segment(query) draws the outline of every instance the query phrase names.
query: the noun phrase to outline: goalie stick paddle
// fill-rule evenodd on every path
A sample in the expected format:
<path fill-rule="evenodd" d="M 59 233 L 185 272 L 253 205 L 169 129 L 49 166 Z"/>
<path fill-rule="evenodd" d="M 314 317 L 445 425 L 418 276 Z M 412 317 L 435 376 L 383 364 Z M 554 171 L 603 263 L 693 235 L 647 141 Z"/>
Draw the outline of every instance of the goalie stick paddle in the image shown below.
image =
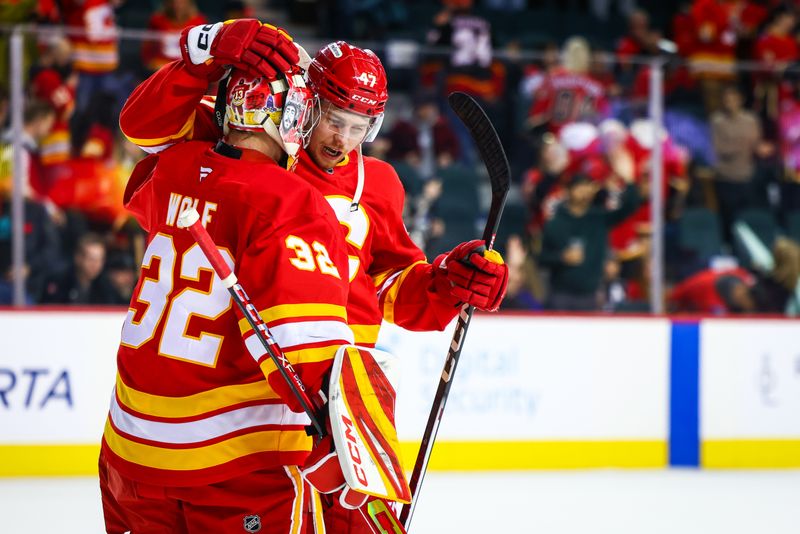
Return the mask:
<path fill-rule="evenodd" d="M 320 438 L 324 437 L 327 433 L 300 377 L 285 356 L 247 294 L 239 283 L 236 276 L 217 248 L 208 232 L 201 223 L 198 212 L 192 207 L 179 214 L 179 226 L 188 230 L 208 260 L 216 274 L 220 278 L 260 342 L 290 388 L 309 418 L 316 434 Z M 382 499 L 372 496 L 359 510 L 365 521 L 374 534 L 406 534 L 391 505 Z"/>
<path fill-rule="evenodd" d="M 449 95 L 448 100 L 451 107 L 470 132 L 488 172 L 491 185 L 492 196 L 490 208 L 482 237 L 488 250 L 492 251 L 510 184 L 510 170 L 505 153 L 494 127 L 482 108 L 473 98 L 463 92 L 454 92 Z M 408 532 L 413 514 L 444 410 L 470 321 L 475 308 L 465 303 L 459 312 L 455 331 L 448 352 L 421 443 L 410 481 L 412 499 L 410 504 L 404 506 L 399 519 Z"/>

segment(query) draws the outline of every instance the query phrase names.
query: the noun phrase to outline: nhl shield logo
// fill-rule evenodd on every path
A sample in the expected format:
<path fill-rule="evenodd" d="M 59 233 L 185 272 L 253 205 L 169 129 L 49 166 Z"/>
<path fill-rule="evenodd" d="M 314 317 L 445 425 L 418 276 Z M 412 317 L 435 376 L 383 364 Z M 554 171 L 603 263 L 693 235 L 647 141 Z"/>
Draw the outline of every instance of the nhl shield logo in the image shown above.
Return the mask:
<path fill-rule="evenodd" d="M 246 532 L 251 533 L 255 533 L 260 531 L 262 527 L 260 515 L 249 515 L 244 517 L 243 522 L 243 527 Z"/>

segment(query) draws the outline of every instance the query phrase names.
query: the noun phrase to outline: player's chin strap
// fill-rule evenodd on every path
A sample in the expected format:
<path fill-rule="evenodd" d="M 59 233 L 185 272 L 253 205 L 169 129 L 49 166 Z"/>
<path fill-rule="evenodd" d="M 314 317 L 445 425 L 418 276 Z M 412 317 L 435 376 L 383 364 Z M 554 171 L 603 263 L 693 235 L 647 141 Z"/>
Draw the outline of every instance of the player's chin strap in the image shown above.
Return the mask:
<path fill-rule="evenodd" d="M 223 77 L 218 82 L 218 88 L 215 102 L 214 115 L 215 120 L 220 130 L 224 130 L 226 114 L 226 104 L 227 86 L 230 76 L 230 68 Z"/>
<path fill-rule="evenodd" d="M 362 150 L 362 143 L 357 146 L 357 175 L 358 179 L 357 186 L 350 209 L 350 213 L 357 211 L 359 207 L 360 199 L 363 193 L 364 185 L 364 166 Z M 364 142 L 373 142 L 377 136 L 383 121 L 384 116 L 382 112 L 376 119 L 369 132 Z"/>
<path fill-rule="evenodd" d="M 361 143 L 357 147 L 357 185 L 350 208 L 350 213 L 356 212 L 359 208 L 360 199 L 363 193 L 365 177 L 363 157 Z"/>

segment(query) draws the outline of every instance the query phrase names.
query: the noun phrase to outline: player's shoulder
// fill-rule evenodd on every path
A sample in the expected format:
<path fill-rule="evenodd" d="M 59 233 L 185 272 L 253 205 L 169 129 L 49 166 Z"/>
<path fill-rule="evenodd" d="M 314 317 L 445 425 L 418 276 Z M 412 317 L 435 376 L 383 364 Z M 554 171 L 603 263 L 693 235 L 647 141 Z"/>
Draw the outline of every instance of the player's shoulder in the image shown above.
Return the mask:
<path fill-rule="evenodd" d="M 370 181 L 384 187 L 399 187 L 403 189 L 397 172 L 392 165 L 382 160 L 372 157 L 364 156 L 364 164 L 365 174 Z"/>
<path fill-rule="evenodd" d="M 365 186 L 376 191 L 380 191 L 381 196 L 390 202 L 397 201 L 402 201 L 405 195 L 405 191 L 397 172 L 391 164 L 376 158 L 370 157 L 364 157 L 365 182 Z"/>
<path fill-rule="evenodd" d="M 191 161 L 195 159 L 200 158 L 213 146 L 213 142 L 200 140 L 185 140 L 169 146 L 159 153 L 161 162 L 177 163 L 186 166 Z"/>

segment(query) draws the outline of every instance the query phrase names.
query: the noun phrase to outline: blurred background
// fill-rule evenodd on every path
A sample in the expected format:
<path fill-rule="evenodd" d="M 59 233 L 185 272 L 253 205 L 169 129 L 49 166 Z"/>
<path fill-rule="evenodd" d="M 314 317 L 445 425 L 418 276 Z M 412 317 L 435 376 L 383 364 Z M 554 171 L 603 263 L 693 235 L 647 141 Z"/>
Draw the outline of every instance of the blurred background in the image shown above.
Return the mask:
<path fill-rule="evenodd" d="M 397 1 L 393 0 L 291 1 L 113 0 L 16 1 L 2 3 L 3 38 L 0 47 L 0 182 L 4 201 L 0 229 L 0 304 L 15 302 L 31 304 L 127 304 L 143 248 L 142 234 L 119 203 L 128 172 L 142 155 L 117 130 L 118 112 L 131 90 L 152 71 L 179 56 L 177 37 L 182 27 L 234 17 L 256 16 L 284 27 L 312 53 L 332 39 L 348 39 L 375 50 L 383 60 L 390 82 L 390 99 L 381 137 L 367 148 L 395 166 L 406 188 L 406 223 L 411 236 L 432 257 L 479 233 L 488 204 L 487 185 L 473 143 L 446 104 L 445 96 L 456 89 L 472 94 L 485 107 L 503 141 L 511 163 L 514 184 L 498 241 L 512 268 L 511 287 L 503 309 L 528 310 L 795 314 L 799 306 L 797 282 L 800 271 L 800 50 L 797 43 L 798 8 L 794 2 L 714 0 L 677 2 L 590 0 L 564 2 L 508 0 Z M 17 140 L 24 212 L 18 274 L 14 276 L 10 199 L 13 170 L 12 140 Z M 638 198 L 627 195 L 620 168 L 632 173 Z"/>
<path fill-rule="evenodd" d="M 125 182 L 142 153 L 118 131 L 118 112 L 135 86 L 157 68 L 179 57 L 178 34 L 186 26 L 245 16 L 281 25 L 312 54 L 329 41 L 343 39 L 376 51 L 388 72 L 390 97 L 380 137 L 364 148 L 395 166 L 406 190 L 405 225 L 429 259 L 481 233 L 490 197 L 485 171 L 469 135 L 445 103 L 454 90 L 468 92 L 485 107 L 506 148 L 514 181 L 497 242 L 510 268 L 509 291 L 499 314 L 475 317 L 431 465 L 435 500 L 422 510 L 420 533 L 446 531 L 434 512 L 476 498 L 466 489 L 485 482 L 494 496 L 515 496 L 513 519 L 497 532 L 673 532 L 793 532 L 788 503 L 800 496 L 800 329 L 795 320 L 800 302 L 800 2 L 773 0 L 428 0 L 5 0 L 0 6 L 0 340 L 0 478 L 0 531 L 21 532 L 42 488 L 30 476 L 92 476 L 112 379 L 118 333 L 145 248 L 145 235 L 120 204 Z M 387 326 L 380 346 L 405 357 L 397 421 L 411 467 L 451 333 L 412 334 Z M 93 489 L 88 489 L 89 512 L 72 517 L 77 532 L 100 531 Z M 512 479 L 448 478 L 443 472 L 508 472 Z M 521 520 L 527 492 L 551 514 Z M 486 513 L 487 522 L 462 523 L 461 532 L 487 532 L 495 514 Z M 610 511 L 625 501 L 635 509 L 626 524 Z M 68 481 L 48 501 L 67 502 L 75 487 Z M 558 523 L 591 501 L 595 515 Z M 764 521 L 747 523 L 747 506 Z M 571 470 L 562 479 L 539 470 Z M 683 521 L 668 514 L 684 508 Z"/>

